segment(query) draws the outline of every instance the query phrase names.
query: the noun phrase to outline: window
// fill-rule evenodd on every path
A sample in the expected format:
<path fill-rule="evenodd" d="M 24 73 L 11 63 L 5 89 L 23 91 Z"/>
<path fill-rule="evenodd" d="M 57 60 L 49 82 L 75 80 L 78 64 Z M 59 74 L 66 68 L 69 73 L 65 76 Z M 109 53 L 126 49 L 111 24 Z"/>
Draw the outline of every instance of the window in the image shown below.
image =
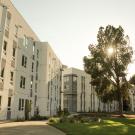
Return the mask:
<path fill-rule="evenodd" d="M 22 66 L 26 68 L 27 64 L 27 57 L 23 55 L 22 58 Z"/>
<path fill-rule="evenodd" d="M 11 13 L 9 12 L 7 12 L 7 17 L 6 24 L 9 29 L 9 27 L 11 19 Z"/>
<path fill-rule="evenodd" d="M 35 60 L 35 55 L 33 53 L 32 59 Z"/>
<path fill-rule="evenodd" d="M 28 43 L 28 39 L 24 34 L 24 38 L 23 43 L 24 47 L 26 47 L 27 49 Z"/>
<path fill-rule="evenodd" d="M 35 83 L 35 92 L 37 92 L 37 83 Z"/>
<path fill-rule="evenodd" d="M 30 96 L 31 98 L 33 94 L 31 93 L 33 93 L 31 88 L 30 90 Z"/>
<path fill-rule="evenodd" d="M 64 82 L 68 82 L 69 80 L 69 76 L 64 76 Z"/>
<path fill-rule="evenodd" d="M 19 99 L 19 107 L 18 109 L 20 112 L 21 108 L 21 99 Z"/>
<path fill-rule="evenodd" d="M 19 29 L 17 25 L 16 24 L 14 30 L 15 28 L 15 35 L 17 38 L 18 34 L 18 29 Z"/>
<path fill-rule="evenodd" d="M 73 76 L 73 82 L 76 82 L 77 81 L 77 77 L 75 76 Z"/>
<path fill-rule="evenodd" d="M 11 107 L 11 97 L 8 97 L 8 107 Z"/>
<path fill-rule="evenodd" d="M 15 54 L 16 50 L 13 46 L 13 52 L 12 56 L 15 57 Z"/>
<path fill-rule="evenodd" d="M 36 107 L 37 103 L 37 95 L 35 95 L 35 100 L 34 104 Z"/>
<path fill-rule="evenodd" d="M 7 46 L 7 42 L 5 41 L 4 42 L 3 49 L 5 56 L 6 54 Z"/>
<path fill-rule="evenodd" d="M 20 81 L 20 88 L 25 88 L 25 81 L 26 81 L 25 77 L 21 76 Z"/>
<path fill-rule="evenodd" d="M 34 62 L 32 62 L 32 73 L 34 70 Z"/>
<path fill-rule="evenodd" d="M 19 101 L 18 110 L 21 111 L 22 110 L 23 112 L 24 108 L 24 99 L 21 99 L 20 97 Z"/>
<path fill-rule="evenodd" d="M 39 58 L 39 50 L 37 48 L 37 58 Z"/>
<path fill-rule="evenodd" d="M 4 69 L 5 68 L 1 69 L 1 76 L 3 79 L 4 75 Z"/>
<path fill-rule="evenodd" d="M 72 77 L 72 90 L 76 91 L 77 89 L 77 77 L 78 76 L 74 75 Z"/>
<path fill-rule="evenodd" d="M 85 77 L 83 76 L 81 76 L 81 87 L 82 91 L 85 91 Z"/>
<path fill-rule="evenodd" d="M 37 60 L 36 65 L 36 72 L 38 72 L 39 62 Z"/>
<path fill-rule="evenodd" d="M 13 40 L 13 49 L 12 56 L 15 57 L 16 49 L 17 45 L 16 41 Z"/>
<path fill-rule="evenodd" d="M 10 73 L 10 81 L 13 81 L 13 76 L 14 74 L 12 70 Z"/>
<path fill-rule="evenodd" d="M 33 75 L 31 75 L 31 88 L 32 90 L 33 82 Z"/>
<path fill-rule="evenodd" d="M 35 51 L 35 42 L 33 45 L 33 55 Z"/>
<path fill-rule="evenodd" d="M 1 108 L 2 96 L 0 96 L 0 111 L 1 109 Z"/>
<path fill-rule="evenodd" d="M 31 82 L 33 82 L 33 75 L 31 75 Z"/>
<path fill-rule="evenodd" d="M 36 73 L 36 80 L 38 80 L 38 73 Z"/>
<path fill-rule="evenodd" d="M 22 99 L 22 106 L 21 110 L 24 110 L 24 99 Z"/>

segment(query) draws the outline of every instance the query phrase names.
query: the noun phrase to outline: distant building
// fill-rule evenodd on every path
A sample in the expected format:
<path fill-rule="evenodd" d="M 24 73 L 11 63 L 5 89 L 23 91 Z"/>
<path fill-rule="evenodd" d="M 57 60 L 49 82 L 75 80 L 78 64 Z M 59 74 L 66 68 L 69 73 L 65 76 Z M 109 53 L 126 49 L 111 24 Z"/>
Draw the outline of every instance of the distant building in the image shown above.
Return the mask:
<path fill-rule="evenodd" d="M 63 100 L 62 105 L 63 110 L 65 109 L 69 111 L 70 112 L 96 112 L 99 110 L 102 112 L 112 112 L 117 111 L 118 107 L 118 103 L 115 101 L 114 101 L 111 103 L 106 104 L 101 102 L 98 97 L 93 86 L 91 84 L 91 76 L 83 71 L 75 68 L 66 68 L 62 73 L 62 79 L 63 77 L 62 86 L 62 96 Z"/>

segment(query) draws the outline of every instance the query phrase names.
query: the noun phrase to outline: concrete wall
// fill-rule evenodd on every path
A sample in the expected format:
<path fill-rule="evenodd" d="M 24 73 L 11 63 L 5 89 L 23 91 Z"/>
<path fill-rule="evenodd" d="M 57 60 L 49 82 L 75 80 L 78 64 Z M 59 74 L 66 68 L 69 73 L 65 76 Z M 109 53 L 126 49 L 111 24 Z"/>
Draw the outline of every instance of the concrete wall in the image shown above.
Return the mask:
<path fill-rule="evenodd" d="M 15 8 L 12 4 L 10 0 L 4 0 L 4 1 L 4 3 L 0 3 L 0 71 L 2 70 L 3 64 L 4 63 L 5 70 L 4 71 L 4 77 L 2 78 L 0 78 L 0 82 L 3 84 L 3 88 L 0 90 L 0 94 L 2 97 L 2 99 L 1 104 L 2 104 L 0 112 L 0 119 L 7 119 L 7 112 L 11 111 L 11 117 L 14 118 L 18 115 L 17 109 L 18 107 L 18 101 L 19 97 L 25 98 L 29 97 L 28 96 L 28 91 L 26 92 L 22 91 L 19 87 L 20 82 L 20 74 L 26 74 L 26 78 L 28 78 L 29 74 L 28 74 L 30 69 L 27 69 L 27 71 L 25 71 L 20 67 L 21 63 L 21 54 L 23 53 L 29 57 L 30 53 L 31 53 L 30 49 L 27 50 L 22 48 L 23 47 L 19 45 L 21 44 L 19 39 L 22 39 L 23 41 L 24 35 L 28 38 L 31 39 L 38 41 L 39 40 L 38 38 L 20 14 Z M 16 49 L 16 55 L 14 59 L 12 55 L 13 51 L 13 42 L 14 40 L 17 44 Z M 10 73 L 11 71 L 14 72 L 14 83 L 11 84 L 10 77 Z M 3 49 L 4 41 L 6 41 L 7 42 L 6 53 L 5 52 Z M 9 108 L 7 107 L 8 103 L 8 97 L 11 97 L 11 105 Z M 10 21 L 7 25 L 9 14 L 10 16 Z M 17 26 L 18 30 L 17 35 L 15 31 Z M 30 64 L 30 59 L 28 64 L 28 68 Z M 28 90 L 28 83 L 26 89 Z M 1 2 L 3 2 L 3 1 L 0 1 Z"/>
<path fill-rule="evenodd" d="M 39 97 L 40 102 L 39 103 L 41 115 L 56 115 L 58 109 L 60 105 L 60 96 L 61 80 L 60 81 L 61 75 L 61 71 L 62 64 L 59 59 L 54 52 L 50 46 L 47 42 L 43 42 L 42 44 L 41 42 L 42 50 L 42 57 L 41 55 L 42 63 L 42 69 L 40 70 L 41 78 L 41 84 L 40 84 L 42 92 L 40 94 L 40 99 Z M 41 108 L 44 107 L 44 109 Z"/>

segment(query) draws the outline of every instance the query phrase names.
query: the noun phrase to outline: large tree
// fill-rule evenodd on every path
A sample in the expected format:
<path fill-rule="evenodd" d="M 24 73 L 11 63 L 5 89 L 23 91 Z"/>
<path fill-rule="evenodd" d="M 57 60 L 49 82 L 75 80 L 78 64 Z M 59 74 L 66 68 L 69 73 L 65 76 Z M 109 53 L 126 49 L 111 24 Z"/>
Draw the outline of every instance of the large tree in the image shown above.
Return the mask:
<path fill-rule="evenodd" d="M 119 104 L 119 112 L 122 113 L 123 111 L 123 100 L 127 98 L 128 98 L 128 90 L 129 84 L 127 80 L 126 81 L 127 69 L 128 65 L 131 61 L 131 60 L 133 53 L 131 45 L 130 47 L 129 37 L 124 35 L 124 31 L 122 27 L 120 26 L 117 28 L 113 26 L 109 25 L 105 27 L 107 28 L 101 27 L 100 26 L 97 36 L 97 44 L 93 45 L 94 44 L 89 45 L 89 47 L 90 55 L 84 57 L 84 66 L 85 70 L 87 73 L 91 74 L 92 78 L 92 82 L 91 82 L 95 87 L 95 89 L 100 99 L 104 102 L 112 101 L 113 100 L 117 100 Z"/>
<path fill-rule="evenodd" d="M 129 81 L 132 85 L 135 85 L 135 74 L 132 76 L 131 77 Z"/>

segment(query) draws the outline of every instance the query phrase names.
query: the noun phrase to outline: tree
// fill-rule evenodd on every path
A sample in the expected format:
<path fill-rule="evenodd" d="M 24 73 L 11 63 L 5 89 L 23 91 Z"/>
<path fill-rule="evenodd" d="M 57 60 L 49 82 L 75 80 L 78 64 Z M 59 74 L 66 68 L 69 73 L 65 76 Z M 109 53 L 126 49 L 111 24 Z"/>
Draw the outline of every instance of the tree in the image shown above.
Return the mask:
<path fill-rule="evenodd" d="M 130 47 L 129 37 L 124 35 L 124 31 L 122 27 L 120 26 L 117 28 L 113 26 L 109 25 L 105 27 L 107 28 L 101 27 L 100 26 L 97 36 L 97 44 L 95 45 L 92 44 L 88 47 L 90 52 L 90 56 L 85 56 L 84 59 L 84 68 L 87 73 L 91 74 L 92 78 L 92 85 L 94 85 L 98 96 L 104 102 L 108 102 L 113 100 L 117 100 L 119 104 L 119 112 L 122 113 L 123 111 L 123 99 L 129 98 L 128 97 L 128 92 L 129 84 L 127 80 L 126 79 L 126 75 L 127 67 L 131 60 L 133 53 L 131 45 Z"/>
<path fill-rule="evenodd" d="M 134 85 L 135 85 L 135 74 L 130 78 L 129 82 Z"/>

